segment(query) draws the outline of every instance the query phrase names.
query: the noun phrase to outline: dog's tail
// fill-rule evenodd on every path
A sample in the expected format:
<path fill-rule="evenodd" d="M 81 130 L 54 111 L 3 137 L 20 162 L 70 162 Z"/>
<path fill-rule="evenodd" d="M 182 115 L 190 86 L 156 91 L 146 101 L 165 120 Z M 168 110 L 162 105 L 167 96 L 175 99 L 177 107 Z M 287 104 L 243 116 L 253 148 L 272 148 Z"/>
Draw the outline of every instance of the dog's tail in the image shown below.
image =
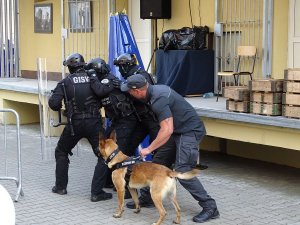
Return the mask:
<path fill-rule="evenodd" d="M 183 173 L 178 172 L 174 171 L 171 171 L 169 174 L 169 176 L 173 178 L 177 177 L 177 178 L 186 180 L 191 179 L 196 176 L 200 173 L 200 170 L 194 169 L 193 170 Z"/>

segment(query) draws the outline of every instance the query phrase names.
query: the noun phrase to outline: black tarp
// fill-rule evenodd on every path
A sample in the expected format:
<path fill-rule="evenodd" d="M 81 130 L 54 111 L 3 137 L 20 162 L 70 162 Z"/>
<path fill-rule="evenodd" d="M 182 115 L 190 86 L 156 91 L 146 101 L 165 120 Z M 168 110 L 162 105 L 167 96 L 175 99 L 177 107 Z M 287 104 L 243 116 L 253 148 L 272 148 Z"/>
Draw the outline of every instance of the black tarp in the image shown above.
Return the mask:
<path fill-rule="evenodd" d="M 209 49 L 204 50 L 171 50 L 167 51 L 159 50 L 156 51 L 156 68 L 157 84 L 165 84 L 169 86 L 177 92 L 183 96 L 188 95 L 198 94 L 202 94 L 214 91 L 214 51 Z"/>

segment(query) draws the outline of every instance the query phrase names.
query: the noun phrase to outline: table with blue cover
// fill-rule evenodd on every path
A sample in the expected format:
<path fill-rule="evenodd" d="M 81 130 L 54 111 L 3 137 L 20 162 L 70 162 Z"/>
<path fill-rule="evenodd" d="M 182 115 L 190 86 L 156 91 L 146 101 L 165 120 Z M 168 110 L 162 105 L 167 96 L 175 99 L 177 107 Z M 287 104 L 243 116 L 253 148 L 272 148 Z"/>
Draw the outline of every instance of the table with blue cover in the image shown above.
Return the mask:
<path fill-rule="evenodd" d="M 193 95 L 202 94 L 214 91 L 214 51 L 210 49 L 203 50 L 169 50 L 164 52 L 163 50 L 156 50 L 156 69 L 157 83 L 167 85 L 183 96 L 188 95 Z"/>

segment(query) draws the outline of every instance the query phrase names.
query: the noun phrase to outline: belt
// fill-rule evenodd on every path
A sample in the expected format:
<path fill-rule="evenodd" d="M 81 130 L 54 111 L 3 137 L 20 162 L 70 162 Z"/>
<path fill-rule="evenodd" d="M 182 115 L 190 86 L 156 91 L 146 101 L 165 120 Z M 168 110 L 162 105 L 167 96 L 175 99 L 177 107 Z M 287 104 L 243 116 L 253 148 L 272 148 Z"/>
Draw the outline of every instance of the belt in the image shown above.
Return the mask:
<path fill-rule="evenodd" d="M 74 114 L 72 115 L 72 119 L 82 119 L 97 118 L 101 118 L 101 114 L 99 113 L 81 113 L 79 114 Z"/>

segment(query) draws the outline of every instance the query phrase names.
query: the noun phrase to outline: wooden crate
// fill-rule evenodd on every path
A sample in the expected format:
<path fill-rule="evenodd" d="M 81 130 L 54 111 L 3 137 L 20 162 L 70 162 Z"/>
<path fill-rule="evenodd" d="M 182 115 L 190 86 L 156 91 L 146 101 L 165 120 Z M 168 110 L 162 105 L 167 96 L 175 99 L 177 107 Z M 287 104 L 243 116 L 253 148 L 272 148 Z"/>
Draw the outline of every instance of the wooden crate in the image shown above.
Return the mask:
<path fill-rule="evenodd" d="M 250 95 L 250 101 L 253 102 L 266 103 L 277 104 L 282 102 L 282 93 L 276 93 L 268 92 L 270 93 L 262 92 L 251 92 Z"/>
<path fill-rule="evenodd" d="M 228 86 L 223 88 L 223 96 L 226 98 L 238 101 L 249 101 L 250 95 L 249 90 L 247 86 Z"/>
<path fill-rule="evenodd" d="M 283 96 L 282 100 L 282 104 L 289 105 L 300 105 L 300 94 L 284 93 Z"/>
<path fill-rule="evenodd" d="M 300 82 L 289 81 L 285 81 L 283 87 L 283 92 L 294 93 L 300 93 Z"/>
<path fill-rule="evenodd" d="M 282 115 L 286 117 L 293 118 L 300 118 L 300 107 L 298 106 L 293 106 L 283 105 L 282 111 Z"/>
<path fill-rule="evenodd" d="M 250 80 L 249 83 L 249 89 L 250 91 L 267 92 L 282 92 L 283 88 L 283 79 L 259 79 L 257 80 Z"/>
<path fill-rule="evenodd" d="M 249 101 L 238 101 L 230 100 L 226 100 L 226 109 L 230 111 L 239 112 L 243 112 L 248 113 L 250 108 L 250 106 Z"/>
<path fill-rule="evenodd" d="M 300 81 L 300 68 L 294 68 L 292 69 L 288 69 L 284 70 L 284 78 L 285 80 Z"/>
<path fill-rule="evenodd" d="M 282 114 L 282 105 L 280 104 L 268 104 L 260 103 L 250 102 L 250 112 L 256 114 L 277 116 Z"/>

